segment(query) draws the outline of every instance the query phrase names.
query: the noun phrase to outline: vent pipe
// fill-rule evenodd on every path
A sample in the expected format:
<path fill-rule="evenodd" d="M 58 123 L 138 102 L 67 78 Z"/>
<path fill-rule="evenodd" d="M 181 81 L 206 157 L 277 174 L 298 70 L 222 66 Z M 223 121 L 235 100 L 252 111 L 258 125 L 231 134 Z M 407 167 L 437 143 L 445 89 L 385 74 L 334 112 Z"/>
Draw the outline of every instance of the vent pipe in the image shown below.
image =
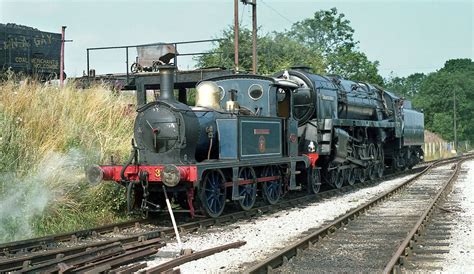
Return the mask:
<path fill-rule="evenodd" d="M 175 100 L 174 95 L 174 78 L 175 66 L 171 65 L 164 65 L 159 67 L 160 79 L 160 94 L 159 99 L 162 100 L 168 100 L 172 101 Z"/>

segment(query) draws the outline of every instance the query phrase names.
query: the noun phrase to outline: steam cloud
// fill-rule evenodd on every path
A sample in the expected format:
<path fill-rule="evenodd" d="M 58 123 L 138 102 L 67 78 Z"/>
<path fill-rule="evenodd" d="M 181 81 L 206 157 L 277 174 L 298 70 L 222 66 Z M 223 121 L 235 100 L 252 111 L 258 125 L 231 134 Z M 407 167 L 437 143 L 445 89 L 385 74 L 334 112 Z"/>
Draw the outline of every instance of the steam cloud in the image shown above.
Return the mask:
<path fill-rule="evenodd" d="M 76 150 L 72 150 L 66 154 L 62 154 L 54 152 L 47 153 L 45 157 L 40 161 L 39 165 L 26 176 L 20 178 L 12 174 L 0 174 L 0 242 L 4 242 L 18 240 L 33 237 L 32 220 L 43 213 L 49 204 L 65 197 L 69 191 L 72 191 L 82 181 L 84 181 L 84 172 L 83 168 L 86 159 L 80 151 Z"/>

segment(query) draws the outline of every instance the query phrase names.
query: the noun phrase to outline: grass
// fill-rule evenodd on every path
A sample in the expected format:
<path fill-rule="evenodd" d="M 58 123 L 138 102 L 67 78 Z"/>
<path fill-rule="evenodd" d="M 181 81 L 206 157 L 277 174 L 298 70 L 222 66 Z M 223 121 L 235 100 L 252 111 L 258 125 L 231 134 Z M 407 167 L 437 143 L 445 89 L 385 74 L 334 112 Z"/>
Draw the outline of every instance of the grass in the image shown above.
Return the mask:
<path fill-rule="evenodd" d="M 112 155 L 116 162 L 123 162 L 130 152 L 130 142 L 132 135 L 134 112 L 130 110 L 129 104 L 134 102 L 134 98 L 115 94 L 103 84 L 86 89 L 77 89 L 73 82 L 61 89 L 55 86 L 47 85 L 31 80 L 18 81 L 8 80 L 0 84 L 0 242 L 15 240 L 100 225 L 121 220 L 127 217 L 122 215 L 125 199 L 123 190 L 112 183 L 105 183 L 95 187 L 89 186 L 84 177 L 84 166 L 91 163 L 108 163 Z"/>

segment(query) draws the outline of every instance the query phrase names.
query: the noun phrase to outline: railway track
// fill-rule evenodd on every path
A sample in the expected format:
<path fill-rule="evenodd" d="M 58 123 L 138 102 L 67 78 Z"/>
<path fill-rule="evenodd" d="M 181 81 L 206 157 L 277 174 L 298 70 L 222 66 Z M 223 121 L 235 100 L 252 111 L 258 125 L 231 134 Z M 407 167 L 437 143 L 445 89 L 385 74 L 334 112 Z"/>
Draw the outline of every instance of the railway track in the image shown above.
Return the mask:
<path fill-rule="evenodd" d="M 379 196 L 339 217 L 335 220 L 328 222 L 314 232 L 310 232 L 298 241 L 263 261 L 254 265 L 246 270 L 251 273 L 284 272 L 383 272 L 398 272 L 414 246 L 415 240 L 419 238 L 428 218 L 432 213 L 438 199 L 459 174 L 460 164 L 467 157 L 431 163 L 420 173 L 399 186 Z"/>
<path fill-rule="evenodd" d="M 440 272 L 446 269 L 446 260 L 451 252 L 452 237 L 457 237 L 452 234 L 459 222 L 459 214 L 462 210 L 463 189 L 458 185 L 454 185 L 447 196 L 440 197 L 439 201 L 433 209 L 429 218 L 429 222 L 425 225 L 425 229 L 415 236 L 417 240 L 411 246 L 406 255 L 400 268 L 401 272 L 421 272 L 419 271 Z M 463 166 L 458 178 L 458 180 L 467 180 L 467 168 Z"/>
<path fill-rule="evenodd" d="M 60 243 L 77 243 L 79 239 L 87 237 L 97 237 L 98 235 L 115 232 L 117 233 L 123 230 L 133 228 L 139 229 L 141 225 L 146 225 L 152 223 L 152 220 L 138 219 L 134 220 L 108 225 L 66 233 L 57 234 L 49 236 L 29 239 L 7 243 L 0 244 L 0 257 L 6 257 L 10 255 L 19 254 L 60 247 Z"/>
<path fill-rule="evenodd" d="M 90 229 L 21 241 L 0 245 L 0 272 L 27 269 L 50 262 L 59 257 L 72 256 L 96 249 L 118 245 L 126 252 L 130 249 L 130 245 L 138 247 L 132 249 L 139 249 L 142 245 L 146 246 L 154 244 L 156 249 L 158 245 L 164 244 L 174 236 L 172 227 L 164 225 L 157 220 L 142 219 Z M 332 197 L 377 183 L 373 181 L 344 187 L 340 189 L 333 189 L 314 195 L 308 195 L 284 200 L 279 204 L 273 206 L 261 205 L 249 211 L 238 211 L 223 215 L 216 219 L 204 219 L 180 224 L 179 228 L 182 233 L 200 230 L 219 224 L 224 224 L 269 213 L 288 208 Z M 390 174 L 376 181 L 386 180 L 395 177 L 406 175 L 406 173 Z M 418 167 L 410 172 L 418 172 L 423 167 Z"/>

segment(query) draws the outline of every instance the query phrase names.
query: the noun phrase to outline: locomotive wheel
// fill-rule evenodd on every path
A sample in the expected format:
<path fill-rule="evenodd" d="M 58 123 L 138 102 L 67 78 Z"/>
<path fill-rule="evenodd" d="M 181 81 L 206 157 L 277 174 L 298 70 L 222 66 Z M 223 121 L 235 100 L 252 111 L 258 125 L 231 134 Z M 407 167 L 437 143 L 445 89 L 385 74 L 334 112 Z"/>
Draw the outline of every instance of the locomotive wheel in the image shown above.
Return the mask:
<path fill-rule="evenodd" d="M 351 169 L 349 168 L 344 169 L 342 170 L 343 174 L 342 181 L 343 185 L 346 185 L 348 181 L 351 171 Z"/>
<path fill-rule="evenodd" d="M 360 168 L 359 170 L 359 174 L 358 179 L 361 183 L 365 182 L 367 177 L 367 169 L 363 168 Z"/>
<path fill-rule="evenodd" d="M 328 176 L 329 174 L 329 184 L 335 188 L 339 189 L 342 187 L 344 180 L 344 175 L 342 170 L 334 169 L 330 171 L 329 170 Z"/>
<path fill-rule="evenodd" d="M 142 69 L 141 65 L 137 63 L 134 63 L 132 64 L 130 69 L 132 73 L 137 73 L 142 71 Z"/>
<path fill-rule="evenodd" d="M 360 181 L 361 173 L 362 173 L 362 169 L 360 168 L 354 168 L 354 178 L 355 182 L 356 182 Z"/>
<path fill-rule="evenodd" d="M 155 72 L 159 71 L 159 69 L 160 63 L 157 61 L 153 61 L 152 66 L 152 71 Z"/>
<path fill-rule="evenodd" d="M 376 165 L 376 176 L 377 178 L 381 178 L 383 176 L 384 170 L 384 164 L 382 163 L 380 163 Z"/>
<path fill-rule="evenodd" d="M 405 168 L 405 162 L 403 156 L 402 156 L 396 155 L 398 156 L 395 156 L 392 162 L 393 168 L 398 171 L 404 170 Z"/>
<path fill-rule="evenodd" d="M 348 168 L 348 175 L 347 180 L 348 184 L 352 186 L 353 185 L 354 185 L 356 180 L 357 174 L 356 170 L 358 170 L 354 168 L 350 168 L 349 170 Z"/>
<path fill-rule="evenodd" d="M 374 180 L 376 176 L 375 175 L 375 167 L 372 161 L 370 161 L 369 165 L 366 169 L 366 178 L 369 180 Z M 377 160 L 378 158 L 378 153 L 374 143 L 370 143 L 368 147 L 368 156 L 372 158 L 373 160 Z"/>
<path fill-rule="evenodd" d="M 376 166 L 374 164 L 370 164 L 368 168 L 367 169 L 367 175 L 369 180 L 374 180 L 376 177 Z"/>
<path fill-rule="evenodd" d="M 241 209 L 246 211 L 251 209 L 255 203 L 256 199 L 257 189 L 257 184 L 255 171 L 249 167 L 245 167 L 239 170 L 239 179 L 247 180 L 251 180 L 254 182 L 247 184 L 243 185 L 239 185 L 239 195 L 245 197 L 237 202 L 240 205 Z"/>
<path fill-rule="evenodd" d="M 370 143 L 368 147 L 368 156 L 374 158 L 372 159 L 376 159 L 377 155 L 376 150 L 374 143 Z"/>
<path fill-rule="evenodd" d="M 385 165 L 384 158 L 383 149 L 380 144 L 378 151 L 378 159 L 379 163 L 376 166 L 376 175 L 379 179 L 380 178 L 383 176 Z"/>
<path fill-rule="evenodd" d="M 311 169 L 311 178 L 310 176 L 309 181 L 310 179 L 308 189 L 311 194 L 315 194 L 319 192 L 320 191 L 321 183 L 321 178 L 320 174 L 319 169 L 313 168 L 315 169 Z"/>
<path fill-rule="evenodd" d="M 226 192 L 225 182 L 225 178 L 223 174 L 220 170 L 214 170 L 207 172 L 202 181 L 199 198 L 200 197 L 201 205 L 206 215 L 210 217 L 215 218 L 219 216 L 223 211 L 225 206 Z"/>
<path fill-rule="evenodd" d="M 143 192 L 138 190 L 135 186 L 136 184 L 132 182 L 128 182 L 126 191 L 127 205 L 127 211 L 128 213 L 132 213 L 137 210 L 141 209 L 141 201 L 143 198 Z"/>
<path fill-rule="evenodd" d="M 279 200 L 281 196 L 282 192 L 282 180 L 281 173 L 280 169 L 276 166 L 268 166 L 263 169 L 261 176 L 263 177 L 280 176 L 280 178 L 272 181 L 269 181 L 263 182 L 262 187 L 262 191 L 263 195 L 262 195 L 266 203 L 272 205 L 276 204 Z"/>
<path fill-rule="evenodd" d="M 343 168 L 342 170 L 338 170 L 337 174 L 337 179 L 335 187 L 338 189 L 342 187 L 347 177 L 346 172 Z"/>

